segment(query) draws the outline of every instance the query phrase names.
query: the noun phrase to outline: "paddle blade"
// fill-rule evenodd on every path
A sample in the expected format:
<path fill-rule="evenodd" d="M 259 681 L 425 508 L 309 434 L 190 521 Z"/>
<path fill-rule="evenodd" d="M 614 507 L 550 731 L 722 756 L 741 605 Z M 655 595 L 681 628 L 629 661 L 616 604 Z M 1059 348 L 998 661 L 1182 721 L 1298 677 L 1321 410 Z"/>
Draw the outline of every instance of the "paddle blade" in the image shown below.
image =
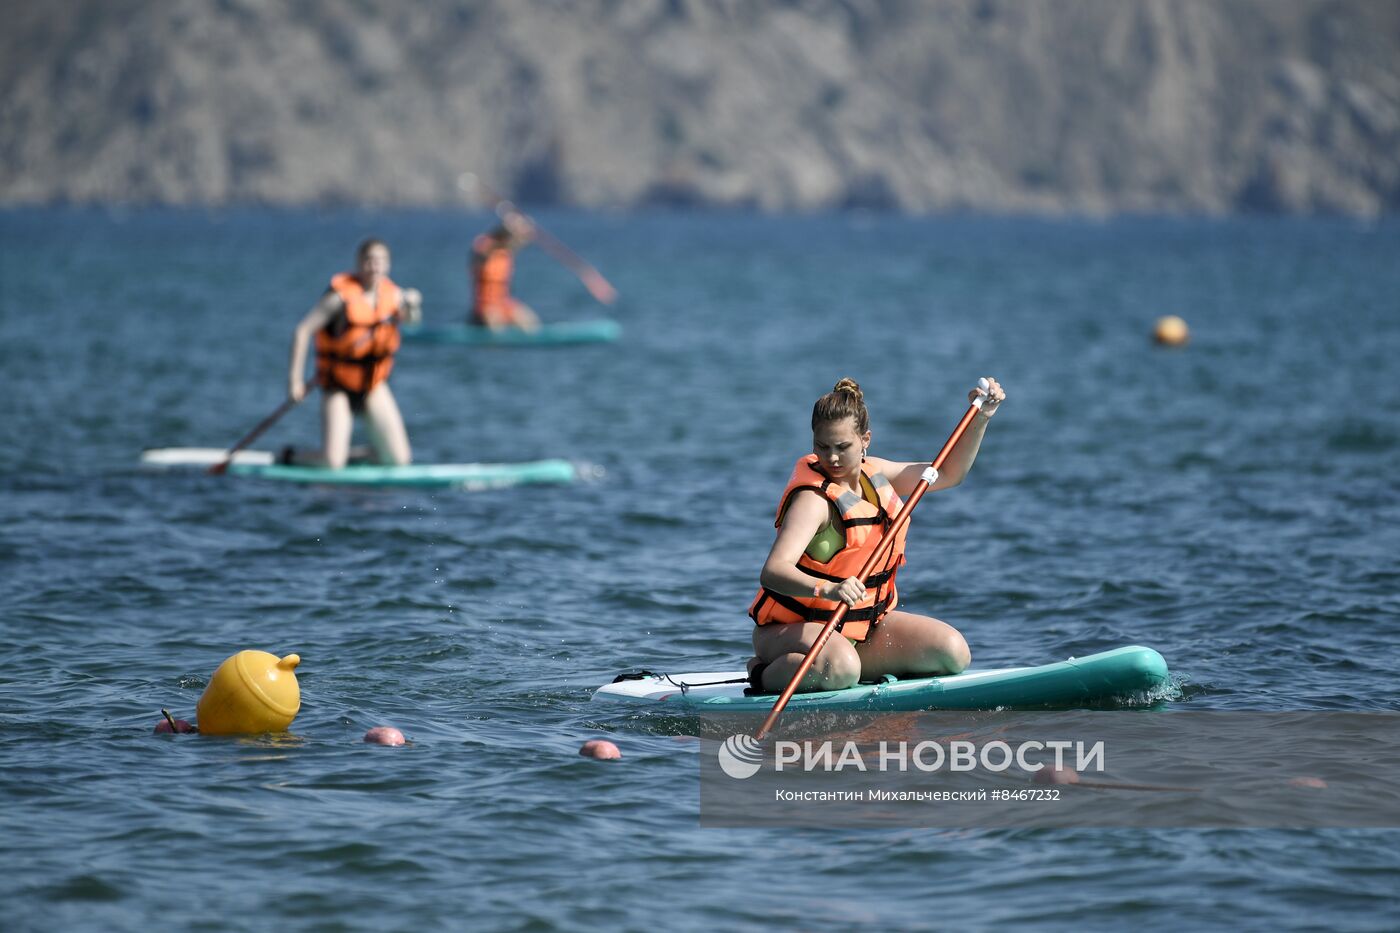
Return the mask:
<path fill-rule="evenodd" d="M 226 457 L 222 462 L 214 465 L 208 471 L 208 475 L 224 475 L 237 453 L 259 437 L 289 410 L 300 402 L 302 398 L 294 399 L 289 397 L 280 404 L 277 409 L 264 419 L 253 429 L 228 450 Z"/>
<path fill-rule="evenodd" d="M 584 285 L 596 300 L 606 305 L 612 305 L 617 300 L 617 292 L 600 274 L 593 270 L 589 270 L 587 274 L 581 276 Z"/>

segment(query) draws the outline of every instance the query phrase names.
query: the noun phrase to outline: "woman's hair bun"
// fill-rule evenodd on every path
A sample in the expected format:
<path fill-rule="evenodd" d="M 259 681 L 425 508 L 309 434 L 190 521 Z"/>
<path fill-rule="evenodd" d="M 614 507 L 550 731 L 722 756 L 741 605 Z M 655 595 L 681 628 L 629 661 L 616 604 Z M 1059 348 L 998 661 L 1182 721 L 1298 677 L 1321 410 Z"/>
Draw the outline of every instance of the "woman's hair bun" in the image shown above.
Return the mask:
<path fill-rule="evenodd" d="M 863 400 L 863 394 L 858 384 L 852 378 L 846 377 L 838 381 L 833 388 L 832 393 L 845 392 L 854 395 L 857 401 Z"/>
<path fill-rule="evenodd" d="M 814 431 L 820 423 L 838 421 L 848 417 L 854 418 L 857 431 L 863 434 L 868 430 L 869 418 L 863 399 L 863 393 L 858 384 L 848 376 L 838 381 L 831 391 L 817 401 L 813 409 L 812 426 Z"/>

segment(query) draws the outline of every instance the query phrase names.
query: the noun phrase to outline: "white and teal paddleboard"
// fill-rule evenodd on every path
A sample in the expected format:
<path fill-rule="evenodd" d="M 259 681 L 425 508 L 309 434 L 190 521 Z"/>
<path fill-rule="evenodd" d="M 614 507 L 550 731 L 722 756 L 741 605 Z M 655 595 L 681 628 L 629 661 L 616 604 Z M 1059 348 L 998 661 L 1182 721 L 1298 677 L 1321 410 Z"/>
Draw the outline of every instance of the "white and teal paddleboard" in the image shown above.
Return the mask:
<path fill-rule="evenodd" d="M 431 487 L 473 490 L 494 489 L 530 484 L 567 484 L 579 479 L 579 469 L 568 460 L 554 459 L 515 463 L 412 464 L 405 466 L 390 466 L 375 464 L 352 464 L 337 470 L 320 467 L 277 464 L 271 451 L 239 451 L 227 471 L 229 475 L 306 484 L 390 487 Z M 216 448 L 168 448 L 143 451 L 141 461 L 145 465 L 169 467 L 209 467 L 224 461 L 228 451 Z"/>
<path fill-rule="evenodd" d="M 1149 647 L 1130 646 L 1041 666 L 969 671 L 955 675 L 860 684 L 844 690 L 794 694 L 786 708 L 795 711 L 866 711 L 978 710 L 1066 706 L 1152 694 L 1168 683 L 1168 666 L 1160 654 Z M 777 694 L 749 695 L 744 671 L 672 674 L 625 674 L 594 692 L 592 700 L 660 711 L 765 712 L 772 708 Z"/>
<path fill-rule="evenodd" d="M 463 325 L 433 328 L 402 328 L 404 340 L 413 342 L 498 347 L 542 347 L 611 342 L 617 340 L 621 332 L 621 326 L 617 321 L 609 319 L 542 324 L 536 331 L 526 331 L 514 328 L 493 331 L 486 327 Z"/>

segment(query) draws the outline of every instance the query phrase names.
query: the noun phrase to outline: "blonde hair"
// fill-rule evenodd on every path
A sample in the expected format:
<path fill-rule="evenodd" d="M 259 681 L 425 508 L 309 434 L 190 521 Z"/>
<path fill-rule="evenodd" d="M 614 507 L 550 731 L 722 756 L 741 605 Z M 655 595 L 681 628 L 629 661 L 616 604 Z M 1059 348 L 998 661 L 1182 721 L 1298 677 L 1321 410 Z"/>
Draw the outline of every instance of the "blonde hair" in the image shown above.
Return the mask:
<path fill-rule="evenodd" d="M 839 421 L 849 417 L 854 419 L 856 432 L 863 435 L 869 430 L 869 418 L 862 391 L 857 383 L 849 378 L 844 378 L 837 382 L 831 391 L 817 400 L 812 411 L 812 429 L 815 430 L 819 424 Z"/>

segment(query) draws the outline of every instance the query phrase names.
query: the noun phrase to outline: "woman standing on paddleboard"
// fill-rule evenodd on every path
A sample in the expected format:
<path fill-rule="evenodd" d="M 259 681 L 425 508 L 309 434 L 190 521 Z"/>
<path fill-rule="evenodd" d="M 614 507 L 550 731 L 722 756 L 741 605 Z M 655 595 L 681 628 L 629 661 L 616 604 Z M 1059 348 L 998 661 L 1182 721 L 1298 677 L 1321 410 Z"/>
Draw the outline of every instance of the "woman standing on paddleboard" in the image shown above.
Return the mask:
<path fill-rule="evenodd" d="M 855 575 L 877 547 L 906 498 L 918 484 L 928 463 L 891 461 L 867 455 L 871 436 L 868 412 L 859 386 L 851 379 L 842 379 L 812 409 L 813 452 L 799 459 L 777 509 L 777 536 L 760 575 L 761 589 L 752 604 L 754 658 L 749 661 L 750 680 L 760 691 L 779 692 L 789 683 L 825 624 L 843 601 L 850 608 L 838 628 L 843 638 L 831 637 L 798 688 L 802 691 L 841 689 L 888 674 L 929 676 L 962 672 L 970 662 L 970 652 L 960 632 L 940 620 L 896 609 L 895 573 L 903 561 L 905 533 L 901 530 L 882 566 L 862 581 Z M 975 459 L 988 421 L 1006 395 L 998 383 L 989 377 L 986 388 L 972 389 L 969 400 L 986 395 L 980 411 L 952 449 L 930 491 L 952 488 L 963 480 Z"/>
<path fill-rule="evenodd" d="M 308 390 L 303 371 L 309 343 L 315 337 L 317 370 L 316 382 L 322 389 L 322 446 L 320 452 L 284 458 L 339 470 L 349 458 L 354 413 L 363 414 L 378 463 L 408 465 L 412 453 L 400 411 L 387 382 L 400 341 L 399 322 L 418 323 L 422 298 L 416 289 L 400 289 L 388 276 L 391 253 L 379 239 L 367 239 L 357 249 L 355 272 L 334 275 L 326 292 L 295 329 L 291 351 L 288 390 L 290 400 L 300 402 Z"/>

